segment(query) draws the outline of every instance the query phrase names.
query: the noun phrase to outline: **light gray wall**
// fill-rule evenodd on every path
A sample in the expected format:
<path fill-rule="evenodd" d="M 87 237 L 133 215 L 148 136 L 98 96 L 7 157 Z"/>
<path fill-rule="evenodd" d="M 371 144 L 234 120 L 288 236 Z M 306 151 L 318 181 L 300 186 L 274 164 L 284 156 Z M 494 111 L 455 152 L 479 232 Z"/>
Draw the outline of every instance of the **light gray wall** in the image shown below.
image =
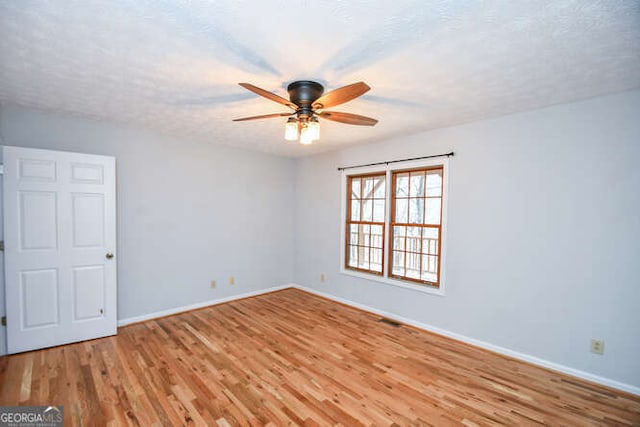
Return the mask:
<path fill-rule="evenodd" d="M 2 144 L 116 156 L 117 167 L 118 275 L 118 318 L 123 319 L 196 303 L 291 283 L 293 267 L 293 218 L 294 188 L 293 184 L 294 160 L 217 145 L 213 134 L 211 144 L 201 143 L 143 132 L 123 127 L 13 108 L 3 107 L 0 111 L 0 132 Z M 211 279 L 219 281 L 216 290 L 209 287 Z M 231 287 L 228 281 L 233 274 L 237 283 Z"/>
<path fill-rule="evenodd" d="M 297 283 L 368 306 L 505 348 L 635 386 L 640 386 L 640 166 L 640 92 L 635 91 L 423 133 L 412 137 L 358 147 L 302 159 L 296 165 L 296 218 L 294 278 Z M 450 160 L 449 210 L 446 296 L 442 297 L 339 274 L 341 242 L 340 229 L 340 166 L 447 152 L 453 150 L 457 155 Z M 589 350 L 591 337 L 605 340 L 605 356 L 593 355 Z M 320 283 L 320 273 L 327 274 L 327 282 Z"/>

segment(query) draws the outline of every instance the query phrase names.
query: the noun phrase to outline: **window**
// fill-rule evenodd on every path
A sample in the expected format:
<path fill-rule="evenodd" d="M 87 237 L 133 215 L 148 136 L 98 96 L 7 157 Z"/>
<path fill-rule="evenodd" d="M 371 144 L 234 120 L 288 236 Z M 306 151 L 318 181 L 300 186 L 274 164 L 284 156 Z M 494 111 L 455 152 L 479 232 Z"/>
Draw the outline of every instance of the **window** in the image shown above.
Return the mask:
<path fill-rule="evenodd" d="M 443 167 L 438 167 L 432 168 L 393 172 L 392 177 L 393 184 L 391 229 L 392 255 L 390 259 L 390 265 L 391 277 L 423 283 L 433 286 L 439 286 L 439 259 L 441 236 L 442 186 Z"/>
<path fill-rule="evenodd" d="M 386 178 L 384 172 L 372 175 L 349 176 L 347 185 L 348 191 L 347 211 L 346 256 L 346 268 L 377 274 L 383 274 L 384 233 L 385 227 Z"/>
<path fill-rule="evenodd" d="M 343 182 L 345 193 L 343 209 L 344 214 L 343 229 L 344 243 L 343 272 L 387 283 L 439 294 L 443 294 L 443 276 L 442 272 L 446 229 L 446 190 L 448 159 L 433 159 L 425 161 L 408 163 L 396 168 L 385 166 L 369 169 L 363 174 L 345 172 Z"/>

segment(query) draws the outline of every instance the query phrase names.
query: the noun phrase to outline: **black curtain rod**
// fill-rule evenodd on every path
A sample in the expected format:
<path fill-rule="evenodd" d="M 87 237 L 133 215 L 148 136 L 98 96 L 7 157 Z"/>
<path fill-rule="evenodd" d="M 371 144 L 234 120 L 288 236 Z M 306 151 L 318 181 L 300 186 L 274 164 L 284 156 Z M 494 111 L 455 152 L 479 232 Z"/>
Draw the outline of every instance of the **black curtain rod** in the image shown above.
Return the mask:
<path fill-rule="evenodd" d="M 404 159 L 379 162 L 357 165 L 342 167 L 337 168 L 338 171 L 342 171 L 348 169 L 372 166 L 382 165 L 386 165 L 394 163 L 410 161 L 417 160 L 433 158 L 454 156 L 454 152 L 448 152 L 450 153 L 443 154 L 424 156 Z"/>

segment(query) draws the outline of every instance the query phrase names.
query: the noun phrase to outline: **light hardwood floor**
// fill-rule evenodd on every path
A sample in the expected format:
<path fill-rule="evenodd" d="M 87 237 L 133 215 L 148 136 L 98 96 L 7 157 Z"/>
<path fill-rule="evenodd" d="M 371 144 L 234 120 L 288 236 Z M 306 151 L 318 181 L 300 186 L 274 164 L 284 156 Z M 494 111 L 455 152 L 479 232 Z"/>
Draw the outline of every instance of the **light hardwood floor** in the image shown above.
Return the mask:
<path fill-rule="evenodd" d="M 640 425 L 640 398 L 497 355 L 447 338 L 405 326 L 398 328 L 379 322 L 378 317 L 298 290 L 290 289 L 121 328 L 117 336 L 0 358 L 0 405 L 64 405 L 66 426 L 135 425 L 311 425 L 504 425 Z"/>

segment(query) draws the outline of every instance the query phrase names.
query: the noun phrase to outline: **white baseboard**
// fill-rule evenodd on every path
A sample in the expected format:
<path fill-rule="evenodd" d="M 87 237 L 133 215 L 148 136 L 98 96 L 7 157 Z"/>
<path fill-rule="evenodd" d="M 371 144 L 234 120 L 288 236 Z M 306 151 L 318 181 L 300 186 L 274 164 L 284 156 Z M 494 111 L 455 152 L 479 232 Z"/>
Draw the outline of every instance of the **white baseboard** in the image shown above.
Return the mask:
<path fill-rule="evenodd" d="M 241 299 L 251 297 L 284 289 L 291 288 L 293 285 L 281 285 L 250 292 L 201 302 L 185 306 L 177 307 L 159 311 L 139 316 L 130 317 L 118 320 L 118 327 L 124 326 L 135 323 L 167 316 L 205 307 Z"/>
<path fill-rule="evenodd" d="M 388 318 L 395 320 L 408 325 L 444 336 L 507 356 L 582 379 L 640 396 L 640 387 L 635 386 L 610 379 L 579 370 L 523 353 L 512 350 L 446 330 L 410 319 L 399 316 L 395 314 L 374 308 L 310 288 L 296 284 L 291 284 L 292 287 L 369 312 Z"/>

